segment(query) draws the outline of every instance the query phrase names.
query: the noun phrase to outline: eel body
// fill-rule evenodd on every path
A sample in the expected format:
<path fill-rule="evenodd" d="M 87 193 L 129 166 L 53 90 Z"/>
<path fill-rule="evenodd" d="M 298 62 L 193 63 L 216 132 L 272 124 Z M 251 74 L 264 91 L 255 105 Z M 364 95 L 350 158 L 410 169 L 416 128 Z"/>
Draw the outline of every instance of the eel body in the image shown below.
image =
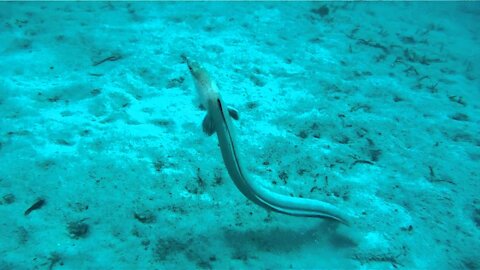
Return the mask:
<path fill-rule="evenodd" d="M 349 224 L 349 216 L 333 205 L 328 203 L 317 200 L 287 196 L 273 192 L 254 181 L 249 177 L 241 161 L 234 129 L 231 118 L 238 119 L 238 115 L 237 111 L 226 106 L 219 93 L 218 86 L 205 69 L 197 63 L 185 57 L 184 59 L 188 66 L 194 80 L 198 93 L 201 107 L 207 110 L 207 114 L 203 122 L 203 129 L 209 136 L 216 132 L 218 139 L 222 156 L 229 175 L 238 189 L 243 195 L 256 204 L 266 209 L 293 216 L 326 218 Z"/>

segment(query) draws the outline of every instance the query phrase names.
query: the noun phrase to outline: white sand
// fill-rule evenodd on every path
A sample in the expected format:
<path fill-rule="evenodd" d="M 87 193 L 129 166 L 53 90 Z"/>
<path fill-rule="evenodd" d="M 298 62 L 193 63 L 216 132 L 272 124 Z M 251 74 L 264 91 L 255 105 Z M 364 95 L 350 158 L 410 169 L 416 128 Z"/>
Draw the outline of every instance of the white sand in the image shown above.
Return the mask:
<path fill-rule="evenodd" d="M 192 268 L 233 269 L 479 269 L 480 225 L 480 66 L 479 3 L 282 3 L 278 2 L 218 3 L 129 3 L 119 2 L 15 3 L 1 2 L 0 15 L 0 269 L 188 269 Z M 252 177 L 278 192 L 328 201 L 357 217 L 350 228 L 323 220 L 290 217 L 268 212 L 246 200 L 232 183 L 223 164 L 215 136 L 205 137 L 200 126 L 205 113 L 197 108 L 193 101 L 193 82 L 181 57 L 182 53 L 204 64 L 216 79 L 226 102 L 239 109 L 238 133 L 243 157 Z M 75 236 L 69 229 L 73 221 L 88 225 L 88 232 Z M 39 198 L 45 199 L 45 205 L 27 215 L 23 214 Z"/>

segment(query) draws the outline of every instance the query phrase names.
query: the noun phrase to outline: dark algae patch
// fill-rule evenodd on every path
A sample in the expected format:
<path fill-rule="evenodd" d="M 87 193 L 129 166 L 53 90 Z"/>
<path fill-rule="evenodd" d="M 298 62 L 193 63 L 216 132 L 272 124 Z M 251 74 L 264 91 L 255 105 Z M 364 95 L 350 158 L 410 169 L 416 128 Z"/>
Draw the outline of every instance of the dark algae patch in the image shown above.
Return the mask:
<path fill-rule="evenodd" d="M 45 205 L 46 202 L 45 199 L 41 198 L 39 198 L 34 204 L 27 209 L 24 213 L 25 216 L 29 215 L 32 211 L 37 210 L 41 208 Z"/>

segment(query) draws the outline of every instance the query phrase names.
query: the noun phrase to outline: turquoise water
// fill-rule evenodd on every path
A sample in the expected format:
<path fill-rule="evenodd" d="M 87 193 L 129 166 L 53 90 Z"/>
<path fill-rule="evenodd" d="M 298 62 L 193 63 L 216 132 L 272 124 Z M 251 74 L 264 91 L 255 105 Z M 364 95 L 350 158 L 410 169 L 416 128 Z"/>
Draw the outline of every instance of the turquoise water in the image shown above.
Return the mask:
<path fill-rule="evenodd" d="M 479 2 L 233 2 L 79 2 L 1 2 L 0 13 L 0 269 L 430 269 L 480 269 L 477 249 L 480 245 L 480 89 Z M 225 103 L 239 111 L 239 120 L 232 122 L 237 135 L 234 141 L 245 174 L 255 183 L 279 194 L 327 202 L 352 219 L 349 226 L 327 219 L 295 217 L 265 210 L 247 199 L 234 185 L 222 157 L 217 136 L 206 136 L 201 125 L 207 111 L 200 109 L 194 82 L 183 56 L 201 63 L 215 82 Z"/>

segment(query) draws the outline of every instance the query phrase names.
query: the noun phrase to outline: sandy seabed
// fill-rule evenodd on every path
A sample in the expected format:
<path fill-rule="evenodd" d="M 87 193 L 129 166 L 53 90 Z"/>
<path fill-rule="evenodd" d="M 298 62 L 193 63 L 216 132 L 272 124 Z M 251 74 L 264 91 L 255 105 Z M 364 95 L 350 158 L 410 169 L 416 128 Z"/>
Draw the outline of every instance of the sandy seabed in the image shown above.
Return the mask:
<path fill-rule="evenodd" d="M 341 2 L 35 2 L 1 2 L 0 7 L 0 235 L 0 269 L 442 269 L 480 269 L 478 250 L 480 243 L 480 49 L 480 2 L 361 3 Z M 224 100 L 241 113 L 236 125 L 240 152 L 250 177 L 275 192 L 327 201 L 355 217 L 350 227 L 326 220 L 292 217 L 268 212 L 247 200 L 234 186 L 223 164 L 216 137 L 203 134 L 201 124 L 205 114 L 195 103 L 193 81 L 181 56 L 187 55 L 205 66 L 218 83 Z"/>

